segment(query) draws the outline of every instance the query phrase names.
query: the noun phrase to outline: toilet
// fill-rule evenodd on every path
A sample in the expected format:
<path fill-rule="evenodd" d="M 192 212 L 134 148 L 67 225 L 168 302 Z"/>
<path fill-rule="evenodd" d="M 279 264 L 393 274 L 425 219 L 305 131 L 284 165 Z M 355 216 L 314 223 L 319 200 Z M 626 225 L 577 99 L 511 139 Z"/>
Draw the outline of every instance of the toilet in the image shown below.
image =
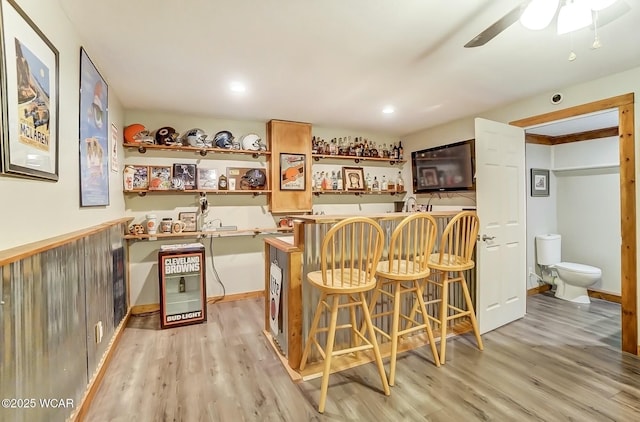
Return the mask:
<path fill-rule="evenodd" d="M 537 263 L 543 268 L 543 273 L 550 272 L 553 276 L 549 278 L 545 276 L 542 279 L 556 285 L 556 290 L 555 297 L 577 303 L 590 303 L 587 288 L 591 286 L 601 279 L 602 273 L 600 268 L 582 264 L 561 261 L 561 235 L 557 234 L 536 235 L 536 249 Z"/>

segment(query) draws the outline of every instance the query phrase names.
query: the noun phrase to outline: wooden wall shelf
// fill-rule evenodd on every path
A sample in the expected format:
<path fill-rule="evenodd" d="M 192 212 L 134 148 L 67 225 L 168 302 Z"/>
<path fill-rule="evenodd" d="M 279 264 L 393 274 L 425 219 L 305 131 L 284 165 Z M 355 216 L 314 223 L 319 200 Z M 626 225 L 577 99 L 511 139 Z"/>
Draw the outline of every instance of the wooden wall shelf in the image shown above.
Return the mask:
<path fill-rule="evenodd" d="M 192 194 L 196 193 L 201 194 L 224 195 L 248 195 L 246 194 L 252 195 L 255 197 L 271 193 L 271 190 L 204 190 L 200 189 L 186 190 L 177 190 L 173 189 L 165 190 L 148 190 L 144 190 L 124 191 L 124 193 L 131 194 L 137 194 L 140 196 L 145 196 L 149 193 L 158 194 Z"/>
<path fill-rule="evenodd" d="M 143 154 L 150 150 L 177 151 L 193 152 L 198 153 L 202 156 L 206 156 L 208 153 L 225 154 L 231 154 L 250 155 L 254 158 L 257 158 L 261 156 L 270 156 L 272 152 L 268 151 L 242 150 L 218 148 L 214 147 L 203 147 L 181 146 L 176 146 L 160 145 L 144 143 L 123 143 L 125 148 L 135 149 L 139 152 Z"/>
<path fill-rule="evenodd" d="M 388 163 L 392 165 L 397 164 L 403 165 L 407 160 L 399 160 L 387 158 L 372 157 L 354 156 L 335 155 L 313 154 L 312 156 L 315 161 L 319 161 L 321 159 L 349 160 L 353 160 L 356 164 L 362 161 L 379 162 Z"/>
<path fill-rule="evenodd" d="M 275 234 L 292 233 L 294 229 L 290 227 L 282 228 L 270 227 L 272 228 L 256 228 L 236 230 L 224 230 L 218 231 L 214 230 L 206 231 L 187 232 L 177 233 L 167 233 L 145 234 L 137 235 L 127 234 L 123 237 L 128 240 L 151 240 L 158 240 L 172 238 L 194 238 L 217 237 L 250 236 L 255 236 L 263 234 Z"/>
<path fill-rule="evenodd" d="M 357 196 L 364 195 L 389 195 L 393 196 L 397 194 L 406 194 L 406 191 L 393 191 L 389 190 L 385 191 L 351 191 L 329 190 L 314 190 L 313 193 L 315 196 L 319 196 L 323 194 L 346 195 L 353 195 Z"/>

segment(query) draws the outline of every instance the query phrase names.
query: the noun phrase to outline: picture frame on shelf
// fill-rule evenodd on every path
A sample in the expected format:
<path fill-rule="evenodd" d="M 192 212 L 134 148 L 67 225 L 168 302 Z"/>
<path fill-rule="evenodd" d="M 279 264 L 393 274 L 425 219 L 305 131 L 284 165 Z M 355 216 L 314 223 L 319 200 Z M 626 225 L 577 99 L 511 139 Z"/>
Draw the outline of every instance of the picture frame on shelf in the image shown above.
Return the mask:
<path fill-rule="evenodd" d="M 132 165 L 133 171 L 133 182 L 131 190 L 136 191 L 141 191 L 148 190 L 149 186 L 149 167 L 145 165 Z"/>
<path fill-rule="evenodd" d="M 173 163 L 173 178 L 177 178 L 182 180 L 182 189 L 187 190 L 196 190 L 196 179 L 197 173 L 196 164 Z"/>
<path fill-rule="evenodd" d="M 306 154 L 300 154 L 280 153 L 280 190 L 287 191 L 302 191 L 306 190 Z"/>
<path fill-rule="evenodd" d="M 342 167 L 343 179 L 343 186 L 345 191 L 365 191 L 365 182 L 364 171 L 362 167 Z"/>
<path fill-rule="evenodd" d="M 171 189 L 172 185 L 172 170 L 171 166 L 149 166 L 149 190 L 167 190 Z"/>
<path fill-rule="evenodd" d="M 531 197 L 549 197 L 549 178 L 550 174 L 548 169 L 541 169 L 531 168 Z"/>
<path fill-rule="evenodd" d="M 85 49 L 81 47 L 80 52 L 79 127 L 80 203 L 81 207 L 109 205 L 109 164 L 110 158 L 108 112 L 108 87 L 105 81 L 89 57 Z"/>
<path fill-rule="evenodd" d="M 15 0 L 0 0 L 0 15 L 2 19 L 0 26 L 0 81 L 0 109 L 5 110 L 0 131 L 0 171 L 5 175 L 52 181 L 56 182 L 59 178 L 59 54 L 57 49 L 38 27 L 18 5 Z"/>
<path fill-rule="evenodd" d="M 211 190 L 213 191 L 218 190 L 218 182 L 217 169 L 210 169 L 202 168 L 198 167 L 197 172 L 197 190 Z"/>
<path fill-rule="evenodd" d="M 182 232 L 193 232 L 197 231 L 197 212 L 180 212 L 178 219 L 186 224 Z"/>

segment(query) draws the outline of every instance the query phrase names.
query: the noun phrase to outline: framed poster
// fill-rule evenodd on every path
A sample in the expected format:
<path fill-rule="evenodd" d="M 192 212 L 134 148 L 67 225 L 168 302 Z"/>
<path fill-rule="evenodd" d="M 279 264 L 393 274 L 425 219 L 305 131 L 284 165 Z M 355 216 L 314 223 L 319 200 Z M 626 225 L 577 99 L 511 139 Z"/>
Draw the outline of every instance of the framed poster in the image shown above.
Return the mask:
<path fill-rule="evenodd" d="M 280 190 L 285 190 L 304 191 L 306 187 L 305 183 L 306 179 L 305 166 L 305 162 L 306 156 L 303 154 L 296 154 L 280 153 Z"/>
<path fill-rule="evenodd" d="M 531 168 L 531 197 L 540 197 L 549 196 L 549 170 L 543 169 L 537 169 Z"/>
<path fill-rule="evenodd" d="M 0 13 L 2 20 L 0 27 L 0 121 L 2 129 L 0 133 L 0 169 L 6 175 L 58 181 L 58 153 L 59 147 L 58 130 L 59 108 L 59 58 L 58 51 L 27 15 L 19 7 L 14 0 L 0 0 Z"/>
<path fill-rule="evenodd" d="M 80 105 L 79 110 L 80 116 L 79 123 L 80 143 L 79 147 L 80 159 L 80 203 L 81 207 L 94 206 L 104 206 L 109 205 L 109 167 L 110 151 L 109 147 L 108 102 L 108 89 L 107 85 L 85 51 L 81 46 L 80 53 Z"/>

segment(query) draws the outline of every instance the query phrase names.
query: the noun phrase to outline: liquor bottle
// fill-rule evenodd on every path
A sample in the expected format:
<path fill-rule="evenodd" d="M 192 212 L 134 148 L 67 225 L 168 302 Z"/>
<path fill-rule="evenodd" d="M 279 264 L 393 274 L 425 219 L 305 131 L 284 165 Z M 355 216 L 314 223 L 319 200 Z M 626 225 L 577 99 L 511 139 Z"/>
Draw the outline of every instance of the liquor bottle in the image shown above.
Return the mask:
<path fill-rule="evenodd" d="M 323 190 L 327 190 L 328 186 L 327 185 L 327 179 L 324 171 L 321 171 L 320 175 L 321 181 L 321 189 Z"/>
<path fill-rule="evenodd" d="M 397 145 L 395 144 L 394 144 L 391 156 L 392 159 L 396 159 L 397 160 L 399 156 L 399 150 Z"/>
<path fill-rule="evenodd" d="M 387 191 L 389 188 L 387 179 L 385 175 L 383 175 L 381 185 L 381 187 L 380 187 L 382 191 Z"/>
<path fill-rule="evenodd" d="M 338 184 L 337 177 L 335 171 L 332 171 L 331 176 L 331 186 L 332 190 L 337 190 L 338 188 Z"/>
<path fill-rule="evenodd" d="M 369 173 L 367 173 L 366 180 L 365 178 L 366 183 L 365 187 L 367 191 L 371 191 L 372 189 L 372 181 L 371 177 Z"/>
<path fill-rule="evenodd" d="M 343 190 L 344 188 L 341 171 L 338 171 L 337 174 L 337 190 Z"/>
<path fill-rule="evenodd" d="M 179 282 L 178 289 L 179 293 L 182 293 L 186 292 L 186 281 L 184 277 L 180 277 Z"/>
<path fill-rule="evenodd" d="M 396 191 L 401 192 L 405 191 L 404 190 L 404 182 L 402 178 L 401 171 L 398 171 L 398 174 L 396 182 Z"/>
<path fill-rule="evenodd" d="M 312 139 L 312 154 L 317 154 L 318 152 L 318 141 L 317 141 L 315 136 L 313 136 Z"/>
<path fill-rule="evenodd" d="M 401 141 L 399 141 L 398 152 L 398 158 L 399 160 L 403 160 L 403 147 Z"/>

